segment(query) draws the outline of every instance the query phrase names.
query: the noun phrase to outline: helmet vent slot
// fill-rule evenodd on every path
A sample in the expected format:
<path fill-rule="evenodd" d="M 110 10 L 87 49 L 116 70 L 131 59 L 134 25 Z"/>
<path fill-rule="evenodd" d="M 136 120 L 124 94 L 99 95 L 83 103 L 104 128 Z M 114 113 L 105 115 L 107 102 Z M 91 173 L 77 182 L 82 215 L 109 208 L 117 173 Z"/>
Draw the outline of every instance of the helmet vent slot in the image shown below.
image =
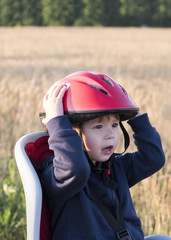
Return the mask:
<path fill-rule="evenodd" d="M 112 86 L 113 86 L 111 82 L 108 80 L 104 78 L 100 78 L 108 84 Z"/>
<path fill-rule="evenodd" d="M 107 95 L 109 94 L 104 90 L 100 88 L 90 84 L 86 84 L 89 86 Z"/>

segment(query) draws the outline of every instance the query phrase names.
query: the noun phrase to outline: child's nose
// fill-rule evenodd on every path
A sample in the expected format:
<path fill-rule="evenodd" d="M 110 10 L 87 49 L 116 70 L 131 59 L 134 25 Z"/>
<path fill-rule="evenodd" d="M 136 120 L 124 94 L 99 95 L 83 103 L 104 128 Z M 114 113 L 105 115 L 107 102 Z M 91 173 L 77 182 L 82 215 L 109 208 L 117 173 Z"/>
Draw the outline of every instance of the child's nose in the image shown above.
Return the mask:
<path fill-rule="evenodd" d="M 107 129 L 106 132 L 105 139 L 113 139 L 114 137 L 114 133 L 113 129 Z"/>

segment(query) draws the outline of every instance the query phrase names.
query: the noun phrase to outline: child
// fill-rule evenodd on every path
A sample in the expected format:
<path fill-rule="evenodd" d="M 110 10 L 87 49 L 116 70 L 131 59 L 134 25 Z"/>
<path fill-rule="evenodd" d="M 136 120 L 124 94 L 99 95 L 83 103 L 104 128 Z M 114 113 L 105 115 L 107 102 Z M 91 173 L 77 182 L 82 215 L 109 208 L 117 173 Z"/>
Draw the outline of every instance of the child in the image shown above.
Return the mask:
<path fill-rule="evenodd" d="M 129 190 L 128 189 L 143 179 L 148 177 L 157 171 L 164 165 L 165 159 L 159 135 L 150 123 L 147 114 L 140 113 L 138 108 L 129 97 L 125 90 L 112 79 L 105 74 L 86 72 L 76 72 L 59 81 L 51 87 L 44 98 L 40 111 L 40 115 L 43 125 L 47 128 L 49 135 L 49 148 L 54 151 L 54 156 L 42 160 L 50 163 L 46 170 L 42 170 L 41 179 L 45 200 L 51 213 L 52 221 L 53 240 L 113 240 L 117 239 L 128 240 L 143 240 L 144 236 L 139 219 L 136 214 Z M 119 136 L 118 131 L 119 125 L 122 120 L 129 120 L 128 122 L 134 132 L 135 143 L 137 147 L 137 151 L 133 153 L 119 154 L 114 153 L 119 141 Z M 167 236 L 156 235 L 147 238 L 150 239 L 171 239 Z M 128 145 L 127 135 L 121 124 L 125 138 L 125 145 Z"/>

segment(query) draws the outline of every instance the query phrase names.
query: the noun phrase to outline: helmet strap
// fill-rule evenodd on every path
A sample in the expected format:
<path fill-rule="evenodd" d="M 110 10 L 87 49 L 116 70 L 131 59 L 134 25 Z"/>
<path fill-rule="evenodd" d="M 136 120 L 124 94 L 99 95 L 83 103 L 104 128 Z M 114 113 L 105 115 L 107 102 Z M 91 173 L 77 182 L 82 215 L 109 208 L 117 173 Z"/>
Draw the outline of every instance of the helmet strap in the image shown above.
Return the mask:
<path fill-rule="evenodd" d="M 118 123 L 120 124 L 120 128 L 121 128 L 124 138 L 124 151 L 121 153 L 113 153 L 116 155 L 120 155 L 124 153 L 125 153 L 125 152 L 129 146 L 130 142 L 130 139 L 128 133 L 125 128 L 121 121 Z"/>

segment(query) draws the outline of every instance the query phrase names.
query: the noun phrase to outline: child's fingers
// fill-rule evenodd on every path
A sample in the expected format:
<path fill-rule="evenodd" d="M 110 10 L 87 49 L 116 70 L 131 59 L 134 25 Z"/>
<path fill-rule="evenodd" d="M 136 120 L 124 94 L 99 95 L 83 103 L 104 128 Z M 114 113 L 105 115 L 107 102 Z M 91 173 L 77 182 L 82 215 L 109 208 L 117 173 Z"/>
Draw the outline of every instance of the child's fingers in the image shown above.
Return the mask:
<path fill-rule="evenodd" d="M 63 84 L 59 84 L 61 85 L 57 85 L 53 90 L 51 93 L 51 96 L 53 99 L 58 97 L 59 94 L 62 89 L 65 85 Z"/>
<path fill-rule="evenodd" d="M 58 98 L 61 99 L 62 99 L 64 95 L 68 88 L 65 84 L 61 89 L 58 95 Z"/>
<path fill-rule="evenodd" d="M 45 96 L 44 95 L 43 102 L 43 106 L 45 107 L 49 98 L 49 100 L 51 99 L 55 99 L 53 100 L 57 99 L 56 100 L 63 97 L 67 89 L 69 88 L 70 84 L 68 83 L 64 83 L 58 84 L 60 83 L 56 83 L 51 87 L 50 88 Z"/>
<path fill-rule="evenodd" d="M 50 95 L 53 90 L 58 86 L 59 86 L 59 83 L 57 82 L 55 83 L 48 89 L 47 94 L 48 95 Z"/>
<path fill-rule="evenodd" d="M 59 98 L 63 97 L 64 94 L 69 87 L 71 85 L 67 83 L 63 83 L 57 86 L 56 87 L 52 93 L 52 98 L 56 98 L 61 97 Z"/>

